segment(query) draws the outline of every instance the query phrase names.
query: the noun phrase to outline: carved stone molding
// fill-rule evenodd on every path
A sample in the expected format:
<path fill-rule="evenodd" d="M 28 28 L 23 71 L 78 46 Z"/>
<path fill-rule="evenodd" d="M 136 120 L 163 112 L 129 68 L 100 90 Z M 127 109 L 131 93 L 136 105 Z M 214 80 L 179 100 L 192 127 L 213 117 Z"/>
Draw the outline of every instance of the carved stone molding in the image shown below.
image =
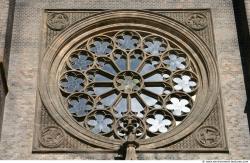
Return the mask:
<path fill-rule="evenodd" d="M 52 29 L 52 30 L 56 30 L 58 31 L 62 30 L 69 25 L 69 19 L 67 15 L 63 13 L 53 13 L 49 15 L 47 21 L 47 23 L 48 27 Z"/>
<path fill-rule="evenodd" d="M 47 127 L 43 129 L 42 129 L 40 137 L 40 142 L 44 147 L 53 148 L 60 146 L 63 143 L 64 139 L 64 133 L 62 129 L 56 126 L 51 126 Z"/>
<path fill-rule="evenodd" d="M 194 13 L 190 15 L 186 20 L 186 24 L 191 28 L 194 30 L 201 30 L 207 27 L 208 24 L 206 16 L 200 13 Z"/>
<path fill-rule="evenodd" d="M 196 139 L 199 144 L 204 147 L 210 148 L 215 147 L 221 142 L 221 134 L 220 132 L 216 127 L 212 126 L 203 126 L 199 128 L 196 134 Z"/>

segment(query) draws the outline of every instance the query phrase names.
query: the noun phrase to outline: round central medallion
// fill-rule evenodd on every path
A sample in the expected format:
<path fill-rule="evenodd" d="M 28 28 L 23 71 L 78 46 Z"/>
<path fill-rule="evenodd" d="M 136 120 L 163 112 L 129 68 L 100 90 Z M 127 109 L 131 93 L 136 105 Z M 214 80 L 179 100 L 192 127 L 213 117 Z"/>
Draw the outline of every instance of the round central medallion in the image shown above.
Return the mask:
<path fill-rule="evenodd" d="M 134 93 L 140 90 L 142 85 L 143 85 L 143 81 L 141 77 L 138 73 L 131 71 L 124 71 L 120 73 L 115 77 L 115 81 L 114 83 L 117 89 L 123 93 L 130 94 Z"/>

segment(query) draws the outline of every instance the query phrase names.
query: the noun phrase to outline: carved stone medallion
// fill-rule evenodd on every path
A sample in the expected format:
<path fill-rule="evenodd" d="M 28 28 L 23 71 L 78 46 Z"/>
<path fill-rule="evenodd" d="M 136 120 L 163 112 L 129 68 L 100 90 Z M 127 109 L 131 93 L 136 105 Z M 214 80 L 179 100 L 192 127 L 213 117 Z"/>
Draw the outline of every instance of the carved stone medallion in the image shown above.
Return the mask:
<path fill-rule="evenodd" d="M 221 136 L 220 132 L 216 127 L 210 126 L 203 126 L 199 128 L 197 133 L 196 135 L 196 139 L 199 144 L 204 147 L 208 147 L 210 148 L 218 146 L 218 144 L 219 144 L 221 140 Z"/>
<path fill-rule="evenodd" d="M 49 17 L 47 21 L 47 25 L 48 25 L 50 29 L 59 31 L 63 29 L 69 25 L 69 19 L 67 15 L 62 13 L 51 13 L 53 14 L 49 15 Z"/>
<path fill-rule="evenodd" d="M 187 18 L 186 23 L 189 27 L 195 30 L 201 30 L 207 27 L 207 19 L 205 15 L 199 13 L 195 13 L 191 15 Z"/>
<path fill-rule="evenodd" d="M 41 131 L 40 140 L 40 142 L 43 146 L 51 148 L 53 148 L 57 147 L 63 142 L 64 138 L 64 133 L 62 129 L 58 127 L 54 126 L 50 126 L 45 128 Z"/>

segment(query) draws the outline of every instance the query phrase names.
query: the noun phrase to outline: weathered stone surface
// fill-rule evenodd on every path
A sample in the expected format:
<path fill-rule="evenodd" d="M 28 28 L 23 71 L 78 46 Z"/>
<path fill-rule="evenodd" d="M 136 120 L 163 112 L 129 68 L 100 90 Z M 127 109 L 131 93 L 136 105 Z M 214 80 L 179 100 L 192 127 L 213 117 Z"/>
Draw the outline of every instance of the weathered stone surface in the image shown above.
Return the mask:
<path fill-rule="evenodd" d="M 250 1 L 248 0 L 244 0 L 245 4 L 246 11 L 248 22 L 249 29 L 250 29 Z M 250 32 L 250 31 L 249 31 L 249 32 Z"/>
<path fill-rule="evenodd" d="M 3 59 L 3 58 L 5 43 L 6 30 L 7 26 L 8 13 L 9 5 L 9 0 L 1 0 L 0 5 L 0 61 L 4 60 Z"/>
<path fill-rule="evenodd" d="M 215 38 L 216 48 L 218 59 L 222 93 L 223 100 L 227 134 L 229 146 L 229 153 L 177 153 L 139 154 L 138 159 L 250 159 L 250 140 L 247 119 L 244 110 L 246 99 L 241 63 L 233 11 L 232 2 L 228 0 L 180 0 L 176 1 L 172 0 L 135 0 L 131 1 L 125 0 L 87 0 L 89 1 L 75 0 L 17 0 L 16 5 L 16 9 L 14 21 L 13 38 L 10 57 L 8 82 L 9 86 L 9 93 L 6 99 L 2 133 L 0 145 L 0 158 L 3 159 L 113 159 L 115 154 L 104 154 L 100 153 L 84 154 L 80 153 L 74 154 L 70 153 L 58 154 L 40 154 L 32 153 L 32 147 L 35 112 L 35 107 L 37 82 L 38 62 L 41 51 L 40 50 L 44 9 L 54 8 L 55 9 L 118 9 L 124 8 L 133 9 L 178 9 L 183 8 L 187 9 L 202 8 L 210 8 L 212 12 Z M 3 0 L 0 3 L 0 7 L 7 5 L 7 1 Z M 1 20 L 6 18 L 6 12 L 1 10 L 5 14 L 1 14 L 0 18 Z"/>

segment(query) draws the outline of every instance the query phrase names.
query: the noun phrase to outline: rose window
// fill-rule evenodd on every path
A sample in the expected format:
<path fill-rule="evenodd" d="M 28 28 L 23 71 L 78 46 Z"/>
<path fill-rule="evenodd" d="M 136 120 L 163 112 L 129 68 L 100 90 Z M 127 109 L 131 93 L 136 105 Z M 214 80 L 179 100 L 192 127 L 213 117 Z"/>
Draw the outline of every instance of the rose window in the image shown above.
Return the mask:
<path fill-rule="evenodd" d="M 85 19 L 74 24 L 60 34 L 48 47 L 41 64 L 39 79 L 39 94 L 45 107 L 56 122 L 66 131 L 81 141 L 96 147 L 114 151 L 118 151 L 123 144 L 132 143 L 138 151 L 157 149 L 177 142 L 193 132 L 205 121 L 215 105 L 219 94 L 218 73 L 214 56 L 201 39 L 183 25 L 171 19 L 150 12 L 123 10 L 121 11 L 109 11 Z"/>
<path fill-rule="evenodd" d="M 142 128 L 136 132 L 136 136 L 141 139 L 147 139 L 172 130 L 184 120 L 188 116 L 192 109 L 199 83 L 194 66 L 187 53 L 177 45 L 168 39 L 154 33 L 150 33 L 133 30 L 127 30 L 123 31 L 115 31 L 107 32 L 101 35 L 97 35 L 85 41 L 69 54 L 58 82 L 60 87 L 61 95 L 66 103 L 68 112 L 75 120 L 78 124 L 96 134 L 116 139 L 125 138 L 124 123 L 120 118 L 133 117 L 137 120 L 135 128 Z M 139 122 L 144 125 L 139 126 Z M 119 126 L 114 130 L 115 126 Z"/>

